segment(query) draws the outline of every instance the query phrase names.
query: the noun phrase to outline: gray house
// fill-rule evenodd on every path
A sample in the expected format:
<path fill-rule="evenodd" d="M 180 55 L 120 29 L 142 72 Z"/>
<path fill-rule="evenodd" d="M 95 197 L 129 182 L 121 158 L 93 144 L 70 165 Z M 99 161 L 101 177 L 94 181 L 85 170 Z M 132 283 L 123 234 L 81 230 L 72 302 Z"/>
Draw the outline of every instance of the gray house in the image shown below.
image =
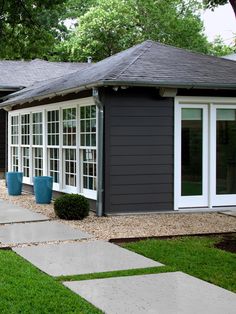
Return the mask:
<path fill-rule="evenodd" d="M 91 200 L 91 204 L 98 214 L 144 213 L 196 208 L 209 209 L 220 206 L 236 206 L 236 62 L 196 53 L 150 41 L 147 41 L 79 71 L 74 72 L 57 79 L 39 82 L 7 96 L 1 105 L 8 113 L 8 170 L 23 170 L 25 186 L 32 186 L 32 177 L 40 175 L 53 175 L 55 192 L 80 193 Z"/>

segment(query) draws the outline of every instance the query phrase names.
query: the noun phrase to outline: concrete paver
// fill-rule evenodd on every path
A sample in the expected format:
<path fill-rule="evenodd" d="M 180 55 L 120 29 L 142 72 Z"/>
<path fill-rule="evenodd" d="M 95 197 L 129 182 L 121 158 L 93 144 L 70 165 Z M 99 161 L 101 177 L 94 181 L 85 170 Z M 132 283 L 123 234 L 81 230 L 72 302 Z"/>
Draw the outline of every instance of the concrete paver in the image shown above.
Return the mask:
<path fill-rule="evenodd" d="M 19 222 L 35 221 L 39 221 L 50 220 L 47 216 L 37 213 L 31 211 L 17 206 L 14 204 L 0 200 L 0 224 L 12 223 Z"/>
<path fill-rule="evenodd" d="M 236 211 L 234 210 L 230 210 L 232 211 L 227 211 L 219 212 L 222 214 L 236 217 Z"/>
<path fill-rule="evenodd" d="M 65 282 L 64 285 L 68 287 L 73 291 L 80 295 L 94 305 L 99 308 L 107 314 L 194 314 L 227 314 L 235 314 L 236 304 L 236 294 L 188 275 L 181 272 L 175 272 L 173 273 L 164 273 L 160 274 L 136 276 L 91 280 L 72 282 Z"/>
<path fill-rule="evenodd" d="M 75 229 L 65 224 L 54 221 L 45 221 L 41 222 L 36 222 L 24 223 L 12 224 L 4 225 L 0 226 L 0 242 L 7 244 L 17 244 L 30 243 L 51 241 L 70 240 L 75 240 L 79 239 L 90 238 L 90 235 L 77 229 Z"/>
<path fill-rule="evenodd" d="M 14 248 L 14 251 L 26 259 L 41 270 L 53 276 L 72 275 L 111 271 L 159 266 L 163 265 L 152 260 L 107 242 L 101 241 L 90 241 L 92 242 L 70 243 L 63 243 L 56 245 L 55 244 L 32 247 Z"/>

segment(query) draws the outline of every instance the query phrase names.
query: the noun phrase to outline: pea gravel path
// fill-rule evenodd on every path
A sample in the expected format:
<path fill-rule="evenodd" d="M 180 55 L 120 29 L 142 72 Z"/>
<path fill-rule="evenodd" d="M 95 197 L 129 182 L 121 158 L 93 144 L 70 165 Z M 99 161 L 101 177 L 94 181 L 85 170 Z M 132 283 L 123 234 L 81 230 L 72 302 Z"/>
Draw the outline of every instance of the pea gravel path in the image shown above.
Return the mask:
<path fill-rule="evenodd" d="M 213 213 L 185 213 L 163 214 L 137 215 L 124 216 L 96 217 L 94 213 L 90 213 L 89 217 L 88 217 L 82 221 L 66 221 L 64 223 L 77 227 L 81 230 L 89 233 L 95 236 L 96 239 L 101 239 L 105 240 L 117 238 L 147 237 L 158 236 L 166 236 L 170 235 L 208 233 L 236 232 L 236 217 L 215 212 Z M 20 196 L 8 196 L 5 186 L 5 181 L 0 179 L 0 199 L 6 200 L 36 212 L 41 213 L 51 218 L 56 219 L 53 209 L 53 204 L 47 205 L 39 205 L 35 204 L 34 196 L 29 194 L 24 194 Z"/>

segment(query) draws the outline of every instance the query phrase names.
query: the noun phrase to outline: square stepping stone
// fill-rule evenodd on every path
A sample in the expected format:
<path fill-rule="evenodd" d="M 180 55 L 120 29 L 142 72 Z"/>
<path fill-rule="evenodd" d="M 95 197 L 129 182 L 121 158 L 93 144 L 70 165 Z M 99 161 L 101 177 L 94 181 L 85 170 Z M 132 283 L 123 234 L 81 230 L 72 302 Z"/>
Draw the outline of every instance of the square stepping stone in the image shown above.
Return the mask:
<path fill-rule="evenodd" d="M 0 242 L 7 244 L 18 244 L 31 243 L 51 241 L 70 240 L 74 240 L 88 238 L 90 237 L 90 235 L 77 229 L 75 229 L 65 224 L 54 221 L 47 221 L 45 222 L 38 222 L 22 223 L 6 225 L 0 226 Z"/>
<path fill-rule="evenodd" d="M 43 221 L 48 220 L 50 219 L 46 216 L 39 213 L 36 213 L 26 209 L 19 207 L 14 204 L 2 201 L 0 201 L 0 224 L 14 223 L 18 222 L 39 221 Z"/>
<path fill-rule="evenodd" d="M 103 311 L 107 314 L 118 314 L 122 313 L 133 314 L 199 314 L 235 314 L 236 304 L 236 294 L 181 272 L 176 272 L 172 273 L 167 273 L 147 275 L 123 277 L 112 278 L 70 282 L 65 282 L 63 284 Z"/>
<path fill-rule="evenodd" d="M 163 265 L 152 260 L 107 242 L 101 241 L 90 241 L 92 242 L 72 243 L 66 243 L 55 245 L 47 245 L 34 247 L 14 248 L 14 251 L 26 259 L 40 269 L 50 275 L 55 276 L 70 275 L 94 273 L 129 269 L 161 266 Z"/>

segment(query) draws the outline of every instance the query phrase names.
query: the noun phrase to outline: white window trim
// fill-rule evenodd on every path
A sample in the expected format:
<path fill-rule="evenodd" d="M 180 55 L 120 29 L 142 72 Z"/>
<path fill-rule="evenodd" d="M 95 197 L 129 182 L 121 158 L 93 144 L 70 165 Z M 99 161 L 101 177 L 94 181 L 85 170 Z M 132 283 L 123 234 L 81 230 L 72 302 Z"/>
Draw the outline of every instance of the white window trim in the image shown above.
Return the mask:
<path fill-rule="evenodd" d="M 84 189 L 82 191 L 82 167 L 81 169 L 82 160 L 79 153 L 81 149 L 85 149 L 85 147 L 80 147 L 80 132 L 79 127 L 80 115 L 80 106 L 90 106 L 95 105 L 93 97 L 86 97 L 88 98 L 77 99 L 63 102 L 48 104 L 40 106 L 21 109 L 16 110 L 9 112 L 9 117 L 8 130 L 9 140 L 11 141 L 11 120 L 10 120 L 12 116 L 18 116 L 19 122 L 19 127 L 21 123 L 20 119 L 22 114 L 30 114 L 30 145 L 28 146 L 30 149 L 30 178 L 23 177 L 23 183 L 33 184 L 33 162 L 32 149 L 38 147 L 43 149 L 43 175 L 48 175 L 48 169 L 46 168 L 48 163 L 48 148 L 59 148 L 59 159 L 62 161 L 62 157 L 63 149 L 67 148 L 70 149 L 76 149 L 76 160 L 77 164 L 76 177 L 76 187 L 68 186 L 62 186 L 62 182 L 64 182 L 63 167 L 62 162 L 59 162 L 59 184 L 54 184 L 53 187 L 54 190 L 68 193 L 77 193 L 83 195 L 88 198 L 96 200 L 97 198 L 97 192 L 95 191 Z M 76 146 L 64 146 L 61 139 L 58 146 L 47 146 L 47 112 L 54 110 L 59 110 L 59 119 L 60 123 L 59 130 L 59 136 L 62 140 L 63 133 L 62 128 L 62 110 L 67 108 L 77 107 L 77 117 Z M 37 112 L 42 112 L 43 126 L 43 145 L 32 145 L 32 114 Z M 11 151 L 11 147 L 16 146 L 21 152 L 21 142 L 17 145 L 11 145 L 11 142 L 10 142 L 8 146 L 8 168 L 10 172 L 12 168 Z M 86 147 L 88 148 L 97 150 L 97 145 Z M 21 171 L 22 165 L 22 161 L 23 160 L 19 159 L 20 164 L 19 171 Z M 97 140 L 98 129 L 96 132 L 96 138 Z M 96 119 L 97 117 L 97 109 L 96 111 Z"/>
<path fill-rule="evenodd" d="M 236 97 L 214 97 L 192 96 L 176 96 L 174 102 L 174 210 L 179 210 L 180 206 L 179 207 L 180 187 L 181 169 L 179 165 L 181 165 L 180 155 L 179 151 L 181 147 L 181 141 L 179 129 L 180 129 L 180 107 L 185 105 L 189 105 L 189 107 L 196 105 L 208 105 L 210 112 L 208 119 L 209 122 L 208 145 L 210 147 L 208 155 L 209 164 L 211 163 L 208 174 L 208 203 L 207 207 L 211 208 L 214 206 L 220 206 L 224 205 L 228 206 L 235 205 L 235 195 L 229 195 L 227 205 L 222 201 L 223 197 L 215 194 L 215 180 L 211 178 L 214 178 L 216 177 L 215 169 L 216 165 L 216 158 L 214 153 L 216 146 L 216 144 L 213 139 L 215 135 L 216 117 L 216 109 L 219 108 L 235 108 L 236 102 Z M 195 206 L 193 200 L 192 204 L 191 208 Z"/>

